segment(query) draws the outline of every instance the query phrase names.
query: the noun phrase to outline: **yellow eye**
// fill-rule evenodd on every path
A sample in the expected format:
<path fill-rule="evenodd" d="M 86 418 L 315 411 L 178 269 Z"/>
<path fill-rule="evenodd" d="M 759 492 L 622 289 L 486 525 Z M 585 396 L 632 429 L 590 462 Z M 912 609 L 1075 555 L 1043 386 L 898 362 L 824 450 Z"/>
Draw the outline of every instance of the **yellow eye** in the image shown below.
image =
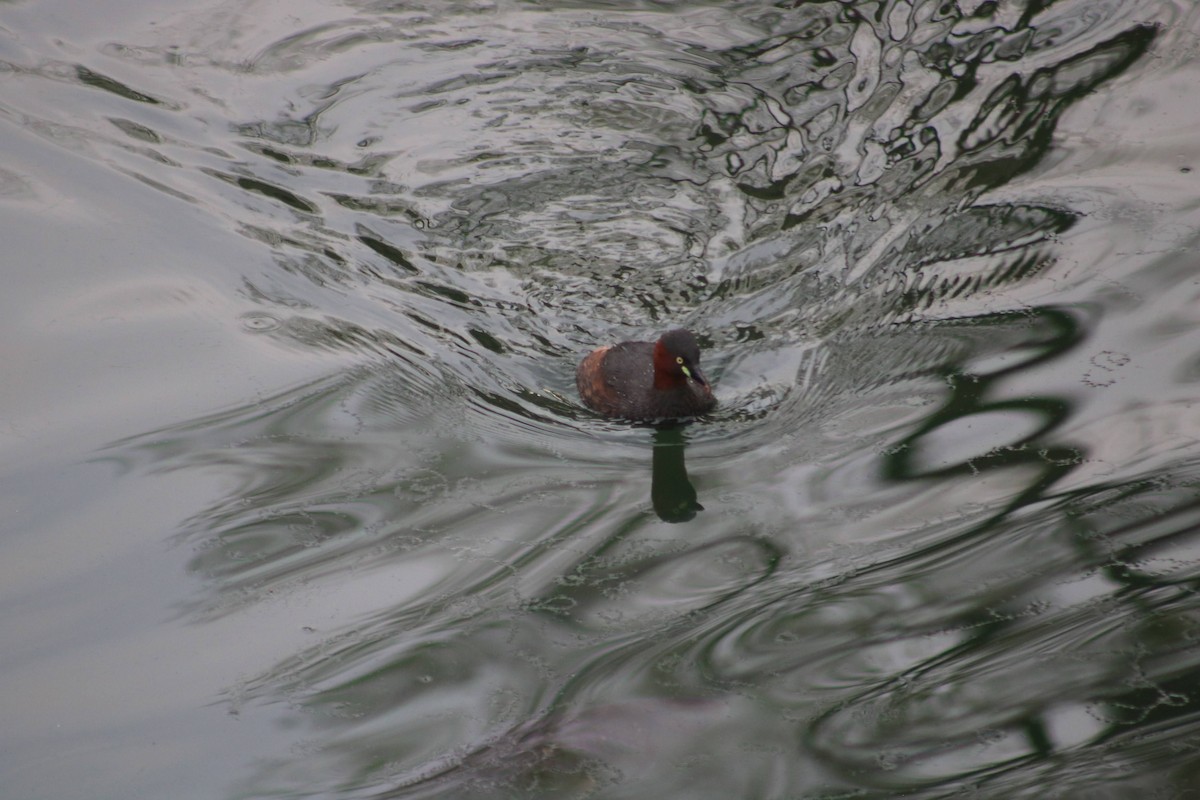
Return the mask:
<path fill-rule="evenodd" d="M 681 356 L 676 358 L 676 363 L 680 365 L 684 364 L 684 360 Z"/>

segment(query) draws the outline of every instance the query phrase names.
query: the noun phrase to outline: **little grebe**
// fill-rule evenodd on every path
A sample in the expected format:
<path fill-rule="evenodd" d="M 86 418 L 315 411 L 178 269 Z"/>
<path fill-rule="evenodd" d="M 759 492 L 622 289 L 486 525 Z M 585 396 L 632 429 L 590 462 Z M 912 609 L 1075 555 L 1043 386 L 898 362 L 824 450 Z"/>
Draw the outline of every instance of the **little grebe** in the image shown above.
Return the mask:
<path fill-rule="evenodd" d="M 676 329 L 663 334 L 656 343 L 632 341 L 601 347 L 588 354 L 578 366 L 576 376 L 578 392 L 585 405 L 604 416 L 638 420 L 680 418 L 704 413 L 715 407 L 716 401 L 709 384 L 699 367 L 699 348 L 693 333 L 684 329 Z"/>

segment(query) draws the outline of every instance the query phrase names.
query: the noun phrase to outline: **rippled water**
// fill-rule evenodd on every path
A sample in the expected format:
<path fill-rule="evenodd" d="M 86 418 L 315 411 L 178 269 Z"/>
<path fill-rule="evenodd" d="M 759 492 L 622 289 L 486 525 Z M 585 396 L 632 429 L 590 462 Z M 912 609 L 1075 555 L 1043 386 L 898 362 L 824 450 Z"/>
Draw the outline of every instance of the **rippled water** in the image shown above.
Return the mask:
<path fill-rule="evenodd" d="M 1192 3 L 1112 0 L 908 2 L 116 2 L 85 7 L 50 0 L 5 4 L 0 27 L 0 203 L 6 247 L 0 501 L 7 514 L 0 561 L 0 771 L 13 797 L 647 798 L 1186 797 L 1200 779 L 1200 506 L 1199 309 L 1200 14 Z M 573 365 L 590 347 L 685 325 L 696 331 L 721 405 L 696 424 L 660 430 L 595 419 L 574 396 Z"/>

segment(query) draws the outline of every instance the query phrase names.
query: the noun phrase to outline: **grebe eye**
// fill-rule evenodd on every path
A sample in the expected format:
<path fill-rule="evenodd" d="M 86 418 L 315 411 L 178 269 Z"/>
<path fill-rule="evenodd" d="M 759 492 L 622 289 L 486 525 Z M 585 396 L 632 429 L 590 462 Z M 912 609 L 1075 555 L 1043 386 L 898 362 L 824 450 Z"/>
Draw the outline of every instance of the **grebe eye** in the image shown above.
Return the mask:
<path fill-rule="evenodd" d="M 678 357 L 675 359 L 677 364 L 681 365 L 684 363 L 684 359 L 682 357 Z"/>

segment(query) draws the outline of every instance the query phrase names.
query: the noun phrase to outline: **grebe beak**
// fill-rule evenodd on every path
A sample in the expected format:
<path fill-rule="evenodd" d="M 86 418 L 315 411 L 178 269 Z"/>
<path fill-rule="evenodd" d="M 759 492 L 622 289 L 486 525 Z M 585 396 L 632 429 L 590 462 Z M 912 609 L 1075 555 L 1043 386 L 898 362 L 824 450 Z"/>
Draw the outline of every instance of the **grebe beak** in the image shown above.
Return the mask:
<path fill-rule="evenodd" d="M 681 369 L 685 376 L 703 386 L 707 386 L 708 383 L 705 377 L 698 367 L 689 367 L 682 364 Z"/>

